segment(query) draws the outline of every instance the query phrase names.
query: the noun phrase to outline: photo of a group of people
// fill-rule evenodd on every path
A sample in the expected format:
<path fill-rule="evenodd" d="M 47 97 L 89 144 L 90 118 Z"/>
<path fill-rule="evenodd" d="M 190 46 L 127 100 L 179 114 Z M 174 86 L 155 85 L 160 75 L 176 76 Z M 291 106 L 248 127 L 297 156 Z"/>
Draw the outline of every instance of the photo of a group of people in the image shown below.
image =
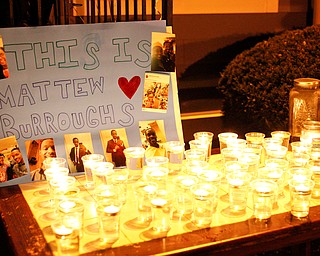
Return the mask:
<path fill-rule="evenodd" d="M 152 35 L 152 41 L 151 64 L 151 71 L 175 72 L 175 69 L 176 44 L 175 36 L 176 35 L 172 34 L 153 32 Z"/>
<path fill-rule="evenodd" d="M 0 140 L 0 183 L 6 182 L 13 179 L 21 177 L 30 173 L 30 177 L 32 181 L 46 180 L 45 169 L 43 163 L 45 159 L 58 157 L 62 155 L 62 151 L 57 153 L 54 138 L 47 138 L 32 140 L 27 140 L 25 143 L 27 157 L 24 159 L 16 139 L 14 135 Z M 70 173 L 75 173 L 84 172 L 84 167 L 81 158 L 85 155 L 94 153 L 93 145 L 90 133 L 79 133 L 75 134 L 68 134 L 64 135 L 64 143 L 66 159 Z M 126 167 L 126 159 L 124 150 L 130 146 L 128 140 L 125 128 L 103 130 L 99 132 L 104 151 L 105 160 L 113 163 L 115 167 Z M 145 154 L 146 158 L 152 156 L 165 156 L 165 151 L 164 144 L 166 140 L 164 129 L 164 120 L 153 120 L 149 121 L 139 121 L 139 132 L 141 141 L 141 145 L 131 145 L 134 146 L 141 146 L 146 149 Z M 28 162 L 29 172 L 26 164 Z"/>
<path fill-rule="evenodd" d="M 18 148 L 17 142 L 14 136 L 10 136 L 1 140 L 0 161 L 0 183 L 4 182 L 17 178 L 21 177 L 27 174 L 28 174 L 27 166 L 26 165 L 23 157 L 19 147 Z"/>
<path fill-rule="evenodd" d="M 142 103 L 142 110 L 145 111 L 163 112 L 164 113 L 167 111 L 168 105 L 169 88 L 170 76 L 166 74 L 162 74 L 147 72 L 145 73 L 144 88 L 144 93 Z"/>

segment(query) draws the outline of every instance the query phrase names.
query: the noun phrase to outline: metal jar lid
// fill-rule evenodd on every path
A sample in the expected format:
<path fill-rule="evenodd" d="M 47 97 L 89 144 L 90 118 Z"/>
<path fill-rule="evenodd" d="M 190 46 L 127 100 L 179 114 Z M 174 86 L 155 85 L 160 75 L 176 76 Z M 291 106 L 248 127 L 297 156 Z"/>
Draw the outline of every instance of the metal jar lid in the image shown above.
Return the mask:
<path fill-rule="evenodd" d="M 320 84 L 320 80 L 313 78 L 297 78 L 299 79 L 294 79 L 294 86 L 303 87 L 301 88 L 310 89 L 317 88 Z"/>

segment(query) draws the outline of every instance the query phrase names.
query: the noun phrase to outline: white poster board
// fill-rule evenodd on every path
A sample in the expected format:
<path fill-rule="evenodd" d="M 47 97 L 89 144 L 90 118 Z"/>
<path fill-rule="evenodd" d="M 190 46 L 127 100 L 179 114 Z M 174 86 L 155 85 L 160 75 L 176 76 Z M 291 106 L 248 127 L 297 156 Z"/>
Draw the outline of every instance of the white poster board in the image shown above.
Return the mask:
<path fill-rule="evenodd" d="M 151 61 L 151 44 L 152 32 L 166 32 L 165 21 L 148 21 L 146 22 L 132 22 L 79 25 L 18 28 L 4 28 L 0 30 L 9 70 L 10 77 L 0 80 L 0 152 L 9 157 L 10 150 L 15 146 L 19 147 L 28 168 L 30 167 L 30 160 L 37 162 L 36 157 L 32 158 L 28 150 L 34 145 L 38 145 L 44 138 L 53 138 L 55 147 L 56 155 L 70 160 L 66 138 L 79 137 L 83 135 L 88 150 L 95 153 L 104 154 L 106 149 L 104 144 L 108 139 L 101 139 L 101 134 L 108 134 L 109 130 L 114 129 L 125 130 L 126 137 L 126 146 L 141 146 L 139 122 L 144 121 L 162 120 L 167 141 L 174 140 L 183 140 L 178 100 L 178 96 L 175 72 L 163 72 L 170 77 L 170 81 L 167 107 L 166 111 L 145 111 L 142 107 L 145 73 L 150 71 Z M 29 174 L 0 184 L 2 186 L 31 181 Z M 85 140 L 90 136 L 90 141 Z"/>

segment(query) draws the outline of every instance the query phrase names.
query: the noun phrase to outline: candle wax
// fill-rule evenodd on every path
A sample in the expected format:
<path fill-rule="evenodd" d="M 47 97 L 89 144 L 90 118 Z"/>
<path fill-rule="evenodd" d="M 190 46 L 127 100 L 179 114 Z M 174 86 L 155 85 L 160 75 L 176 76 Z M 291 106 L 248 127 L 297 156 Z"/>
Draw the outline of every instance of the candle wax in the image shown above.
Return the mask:
<path fill-rule="evenodd" d="M 162 206 L 166 204 L 167 202 L 167 200 L 161 198 L 157 198 L 155 199 L 154 199 L 150 202 L 153 202 L 151 203 L 157 206 Z"/>
<path fill-rule="evenodd" d="M 181 181 L 181 184 L 185 186 L 189 186 L 187 187 L 194 185 L 195 183 L 195 181 L 191 179 L 185 179 Z"/>
<path fill-rule="evenodd" d="M 156 191 L 156 187 L 151 185 L 148 185 L 143 188 L 145 192 L 150 193 L 152 193 Z"/>
<path fill-rule="evenodd" d="M 108 206 L 107 205 L 104 209 L 104 212 L 112 214 L 119 212 L 120 208 L 116 206 L 112 205 Z"/>
<path fill-rule="evenodd" d="M 194 194 L 197 196 L 208 196 L 209 194 L 209 192 L 207 190 L 203 189 L 198 189 L 194 191 Z"/>

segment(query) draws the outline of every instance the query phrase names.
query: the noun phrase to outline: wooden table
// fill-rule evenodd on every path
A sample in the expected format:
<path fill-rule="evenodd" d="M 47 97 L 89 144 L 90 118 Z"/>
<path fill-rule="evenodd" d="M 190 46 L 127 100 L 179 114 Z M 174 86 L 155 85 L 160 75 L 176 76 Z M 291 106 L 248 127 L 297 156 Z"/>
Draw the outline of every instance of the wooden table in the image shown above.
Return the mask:
<path fill-rule="evenodd" d="M 89 209 L 94 201 L 90 199 L 92 193 L 86 190 L 84 185 L 85 181 L 84 176 L 77 176 L 77 185 L 81 190 L 82 197 L 86 202 L 86 207 L 90 210 L 85 215 L 85 222 L 84 235 L 80 242 L 82 255 L 152 255 L 156 254 L 167 255 L 173 254 L 208 255 L 250 255 L 272 250 L 293 246 L 295 255 L 310 255 L 311 242 L 320 238 L 320 200 L 312 199 L 309 217 L 305 219 L 296 219 L 292 217 L 287 208 L 289 190 L 285 189 L 285 196 L 278 201 L 279 208 L 274 209 L 274 213 L 268 222 L 261 222 L 252 218 L 252 203 L 250 197 L 245 215 L 234 217 L 225 216 L 221 213 L 229 204 L 222 199 L 226 192 L 223 186 L 220 192 L 221 197 L 210 228 L 198 229 L 193 226 L 190 219 L 178 220 L 173 220 L 171 229 L 166 237 L 159 237 L 149 232 L 150 227 L 138 229 L 128 227 L 127 223 L 137 215 L 134 206 L 134 200 L 128 200 L 122 211 L 121 233 L 120 238 L 111 248 L 101 250 L 94 246 L 94 242 L 98 236 L 97 229 L 97 220 L 94 212 Z M 50 222 L 43 217 L 48 213 L 48 209 L 39 207 L 40 203 L 49 197 L 45 192 L 46 182 L 38 182 L 5 187 L 0 189 L 0 211 L 1 215 L 0 228 L 1 240 L 0 244 L 1 252 L 6 252 L 6 255 L 55 255 L 53 233 L 50 234 Z M 129 187 L 129 194 L 133 192 Z"/>

